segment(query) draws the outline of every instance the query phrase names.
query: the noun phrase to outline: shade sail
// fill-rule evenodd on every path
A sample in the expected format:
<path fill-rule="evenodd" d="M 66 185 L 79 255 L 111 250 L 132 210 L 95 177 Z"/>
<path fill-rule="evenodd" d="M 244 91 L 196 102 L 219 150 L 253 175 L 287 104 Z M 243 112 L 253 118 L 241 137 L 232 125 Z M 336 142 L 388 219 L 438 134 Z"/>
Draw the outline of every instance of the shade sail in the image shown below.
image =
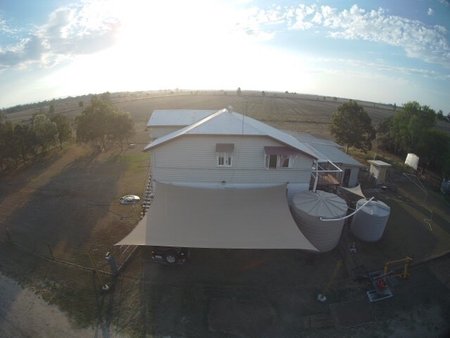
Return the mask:
<path fill-rule="evenodd" d="M 138 224 L 133 231 L 116 245 L 140 245 L 205 248 L 250 249 L 298 249 L 318 251 L 301 232 L 294 221 L 289 210 L 286 195 L 286 185 L 271 187 L 244 189 L 234 188 L 211 189 L 205 188 L 197 188 L 168 184 L 156 183 L 155 198 L 146 215 Z"/>
<path fill-rule="evenodd" d="M 361 197 L 366 198 L 366 197 L 362 191 L 361 186 L 359 184 L 356 186 L 351 188 L 345 187 L 339 187 L 339 188 L 354 194 Z"/>

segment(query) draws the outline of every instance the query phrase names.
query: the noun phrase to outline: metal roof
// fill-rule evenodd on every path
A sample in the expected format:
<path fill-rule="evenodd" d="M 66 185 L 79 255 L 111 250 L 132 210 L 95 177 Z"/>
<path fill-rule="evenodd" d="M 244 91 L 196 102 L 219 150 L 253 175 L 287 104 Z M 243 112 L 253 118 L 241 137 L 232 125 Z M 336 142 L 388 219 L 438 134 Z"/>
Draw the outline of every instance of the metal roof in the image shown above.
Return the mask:
<path fill-rule="evenodd" d="M 168 110 L 165 109 L 161 110 L 154 110 L 150 118 L 147 123 L 147 127 L 162 126 L 187 126 L 192 124 L 217 111 L 215 110 L 187 109 L 176 109 Z"/>
<path fill-rule="evenodd" d="M 222 109 L 191 125 L 158 138 L 146 146 L 144 150 L 150 150 L 160 145 L 183 135 L 236 135 L 259 136 L 267 136 L 292 147 L 318 160 L 328 160 L 325 156 L 310 146 L 300 141 L 291 135 L 252 118 L 226 109 Z"/>
<path fill-rule="evenodd" d="M 319 138 L 306 133 L 287 131 L 287 132 L 295 137 L 300 141 L 308 145 L 313 148 L 328 160 L 335 163 L 340 163 L 348 165 L 363 167 L 361 166 L 365 166 L 340 149 L 344 148 L 333 141 Z"/>
<path fill-rule="evenodd" d="M 367 162 L 376 166 L 381 167 L 391 167 L 391 164 L 385 162 L 380 160 L 368 160 Z"/>

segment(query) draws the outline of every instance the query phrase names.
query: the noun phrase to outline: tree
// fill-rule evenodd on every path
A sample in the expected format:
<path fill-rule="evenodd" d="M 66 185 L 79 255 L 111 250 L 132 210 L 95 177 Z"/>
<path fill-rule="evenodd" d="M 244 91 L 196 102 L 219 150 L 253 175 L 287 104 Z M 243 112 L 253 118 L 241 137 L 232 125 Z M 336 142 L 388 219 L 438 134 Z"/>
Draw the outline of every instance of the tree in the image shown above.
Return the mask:
<path fill-rule="evenodd" d="M 450 137 L 447 133 L 435 129 L 436 118 L 441 114 L 436 114 L 432 109 L 425 105 L 423 106 L 416 102 L 408 102 L 390 118 L 386 119 L 380 123 L 377 129 L 377 136 L 378 144 L 385 149 L 403 157 L 409 152 L 417 154 L 420 158 L 421 166 L 432 169 L 439 173 L 444 177 L 450 174 Z"/>
<path fill-rule="evenodd" d="M 241 96 L 241 89 L 239 86 L 237 89 L 237 95 L 240 96 Z"/>
<path fill-rule="evenodd" d="M 56 124 L 57 132 L 57 137 L 61 150 L 63 142 L 70 140 L 70 139 L 72 135 L 72 131 L 69 120 L 66 116 L 59 113 L 51 117 L 51 121 Z"/>
<path fill-rule="evenodd" d="M 346 146 L 346 151 L 347 153 L 350 146 L 366 151 L 371 149 L 371 142 L 375 137 L 375 131 L 371 124 L 371 119 L 365 111 L 363 107 L 359 105 L 354 101 L 350 100 L 350 101 L 339 106 L 337 111 L 332 114 L 330 130 L 337 142 Z"/>
<path fill-rule="evenodd" d="M 13 143 L 14 135 L 14 128 L 13 124 L 9 121 L 0 122 L 0 169 L 2 169 L 6 166 L 8 161 L 12 159 L 15 160 L 17 155 L 16 148 Z"/>
<path fill-rule="evenodd" d="M 446 132 L 429 128 L 423 135 L 420 141 L 415 150 L 419 156 L 423 165 L 428 168 L 431 168 L 437 171 L 441 174 L 445 176 L 445 168 L 447 160 L 450 156 L 450 135 Z"/>
<path fill-rule="evenodd" d="M 381 148 L 389 151 L 394 152 L 394 140 L 391 134 L 391 130 L 392 126 L 393 116 L 390 117 L 385 119 L 378 123 L 376 129 L 376 136 L 377 146 Z"/>
<path fill-rule="evenodd" d="M 118 111 L 116 107 L 111 103 L 109 92 L 99 96 L 94 96 L 91 100 L 91 102 L 75 120 L 77 141 L 82 142 L 90 142 L 95 144 L 104 150 L 109 143 L 117 141 L 121 143 L 131 135 L 133 131 L 133 122 L 128 114 Z"/>
<path fill-rule="evenodd" d="M 46 114 L 36 114 L 33 118 L 32 123 L 32 127 L 34 132 L 36 136 L 36 141 L 41 147 L 42 151 L 46 151 L 49 146 L 55 143 L 58 131 L 55 123 L 50 120 Z"/>
<path fill-rule="evenodd" d="M 123 143 L 124 139 L 128 144 L 128 138 L 134 134 L 134 125 L 133 121 L 128 113 L 116 113 L 112 116 L 111 123 L 111 134 L 112 140 L 116 141 L 120 143 L 121 148 L 123 147 Z"/>
<path fill-rule="evenodd" d="M 52 103 L 49 107 L 48 114 L 50 116 L 52 116 L 55 112 L 55 108 L 53 104 Z"/>
<path fill-rule="evenodd" d="M 35 152 L 36 142 L 36 136 L 34 132 L 30 126 L 26 124 L 18 124 L 14 126 L 14 136 L 13 136 L 15 148 L 19 151 L 23 161 L 25 162 L 29 154 L 35 155 L 36 151 Z"/>
<path fill-rule="evenodd" d="M 392 125 L 390 133 L 393 139 L 395 152 L 400 153 L 415 152 L 419 144 L 427 131 L 435 125 L 436 115 L 434 111 L 426 105 L 422 106 L 417 102 L 413 101 L 414 102 L 409 102 L 404 105 L 401 110 L 397 111 L 392 121 Z"/>

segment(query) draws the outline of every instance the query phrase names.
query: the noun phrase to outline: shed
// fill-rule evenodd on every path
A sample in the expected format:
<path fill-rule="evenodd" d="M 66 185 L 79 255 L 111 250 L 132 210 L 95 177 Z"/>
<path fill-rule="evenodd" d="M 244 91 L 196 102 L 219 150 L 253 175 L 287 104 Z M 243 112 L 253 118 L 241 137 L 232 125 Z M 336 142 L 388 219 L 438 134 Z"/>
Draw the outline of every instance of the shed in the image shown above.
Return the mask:
<path fill-rule="evenodd" d="M 378 184 L 384 184 L 387 178 L 388 170 L 391 166 L 391 164 L 385 162 L 380 160 L 367 160 L 370 165 L 370 175 L 375 179 L 375 183 Z"/>

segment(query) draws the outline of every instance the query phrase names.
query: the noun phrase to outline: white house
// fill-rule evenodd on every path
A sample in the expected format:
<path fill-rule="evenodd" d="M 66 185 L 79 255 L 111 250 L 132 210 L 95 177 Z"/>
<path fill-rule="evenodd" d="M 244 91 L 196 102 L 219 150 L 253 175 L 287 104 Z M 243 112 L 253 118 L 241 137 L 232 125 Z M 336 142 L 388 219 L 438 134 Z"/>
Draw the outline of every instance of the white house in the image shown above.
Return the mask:
<path fill-rule="evenodd" d="M 142 245 L 209 248 L 264 249 L 299 249 L 313 251 L 318 251 L 302 233 L 290 214 L 288 201 L 296 192 L 310 190 L 311 183 L 316 188 L 320 176 L 332 173 L 339 174 L 343 171 L 332 161 L 335 145 L 306 135 L 291 135 L 247 116 L 225 109 L 213 112 L 187 110 L 155 111 L 149 121 L 152 142 L 145 147 L 151 157 L 152 184 L 155 192 L 153 201 L 147 213 L 130 234 L 116 245 Z M 322 152 L 316 149 L 323 145 Z"/>
<path fill-rule="evenodd" d="M 181 183 L 195 185 L 210 185 L 218 183 L 232 185 L 251 185 L 287 183 L 291 195 L 293 191 L 309 189 L 311 176 L 312 161 L 317 161 L 319 166 L 329 172 L 319 175 L 319 183 L 331 184 L 352 187 L 357 185 L 358 175 L 361 164 L 341 150 L 341 146 L 332 141 L 318 138 L 305 133 L 283 132 L 247 116 L 225 110 L 217 111 L 176 109 L 178 110 L 155 110 L 147 123 L 152 141 L 145 150 L 151 150 L 153 179 L 168 183 Z"/>
<path fill-rule="evenodd" d="M 153 180 L 163 183 L 171 183 L 202 187 L 261 187 L 287 183 L 289 196 L 298 191 L 309 190 L 312 170 L 315 163 L 330 163 L 328 158 L 306 143 L 300 141 L 293 136 L 247 116 L 226 109 L 222 109 L 203 118 L 192 124 L 158 137 L 151 142 L 145 149 L 151 153 L 151 167 Z M 333 171 L 338 170 L 331 164 Z M 162 110 L 156 114 L 165 114 Z"/>

